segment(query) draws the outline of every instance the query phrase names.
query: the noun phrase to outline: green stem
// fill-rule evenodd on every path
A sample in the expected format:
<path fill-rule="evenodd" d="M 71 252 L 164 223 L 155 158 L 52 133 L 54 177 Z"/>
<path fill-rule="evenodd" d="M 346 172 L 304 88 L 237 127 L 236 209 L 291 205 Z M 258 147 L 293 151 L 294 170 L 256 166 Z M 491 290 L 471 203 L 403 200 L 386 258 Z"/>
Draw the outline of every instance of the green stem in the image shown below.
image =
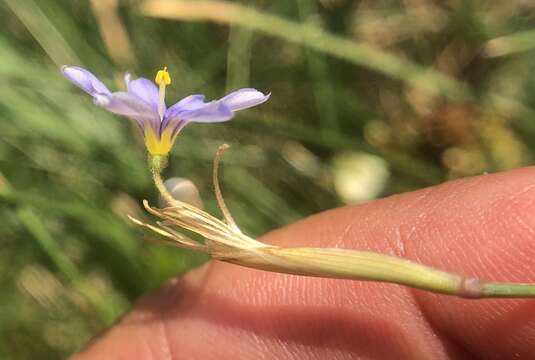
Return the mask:
<path fill-rule="evenodd" d="M 150 157 L 150 166 L 153 179 L 154 183 L 164 200 L 170 205 L 181 205 L 177 203 L 177 202 L 169 192 L 166 187 L 162 179 L 161 174 L 162 167 L 160 166 L 161 160 L 156 157 Z"/>
<path fill-rule="evenodd" d="M 519 284 L 510 283 L 486 282 L 481 284 L 482 298 L 520 298 L 535 297 L 535 284 L 523 283 L 517 283 Z"/>
<path fill-rule="evenodd" d="M 432 292 L 473 299 L 490 298 L 528 298 L 535 297 L 535 284 L 524 284 L 484 282 L 472 277 L 464 277 L 443 271 L 405 259 L 373 252 L 323 248 L 281 248 L 274 247 L 261 250 L 262 254 L 244 252 L 228 254 L 230 256 L 219 256 L 218 260 L 226 261 L 240 265 L 270 271 L 298 275 L 366 281 L 376 281 L 403 285 Z"/>
<path fill-rule="evenodd" d="M 257 242 L 243 235 L 236 226 L 222 198 L 218 183 L 218 166 L 222 153 L 226 149 L 225 145 L 220 147 L 214 161 L 214 184 L 218 201 L 227 221 L 226 226 L 235 227 L 238 231 L 228 230 L 225 246 L 221 246 L 221 238 L 210 238 L 210 231 L 206 232 L 207 240 L 205 249 L 215 259 L 262 270 L 299 275 L 367 281 L 375 281 L 399 284 L 436 293 L 446 294 L 466 298 L 523 298 L 535 297 L 535 284 L 524 284 L 485 282 L 473 277 L 464 277 L 427 266 L 402 258 L 369 251 L 359 251 L 329 248 L 282 248 L 275 246 L 244 246 L 244 241 Z M 174 199 L 165 186 L 161 177 L 161 160 L 153 157 L 150 161 L 154 182 L 164 199 L 171 205 L 179 208 L 184 206 L 181 202 Z M 197 209 L 198 218 L 186 227 L 200 234 L 205 230 L 202 220 L 197 224 L 197 219 L 212 218 L 209 214 Z M 238 240 L 233 237 L 239 234 Z"/>

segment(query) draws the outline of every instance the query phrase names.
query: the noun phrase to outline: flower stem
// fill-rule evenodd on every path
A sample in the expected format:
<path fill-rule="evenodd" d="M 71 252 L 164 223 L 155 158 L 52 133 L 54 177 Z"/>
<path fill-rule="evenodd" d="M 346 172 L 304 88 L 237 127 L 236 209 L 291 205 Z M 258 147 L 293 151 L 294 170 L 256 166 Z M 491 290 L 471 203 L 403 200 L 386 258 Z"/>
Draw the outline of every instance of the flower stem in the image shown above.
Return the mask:
<path fill-rule="evenodd" d="M 263 243 L 249 237 L 241 232 L 234 221 L 224 202 L 218 182 L 218 167 L 221 156 L 228 146 L 224 145 L 219 149 L 214 162 L 214 185 L 217 199 L 225 218 L 225 223 L 202 210 L 174 199 L 165 186 L 161 176 L 163 160 L 157 156 L 152 156 L 150 162 L 154 182 L 160 193 L 169 206 L 161 210 L 152 208 L 145 204 L 148 211 L 166 221 L 164 225 L 157 223 L 162 229 L 136 221 L 135 222 L 176 241 L 176 246 L 208 252 L 214 259 L 252 268 L 275 272 L 307 276 L 393 283 L 423 290 L 466 298 L 535 298 L 535 284 L 518 283 L 485 282 L 473 277 L 465 277 L 437 269 L 406 259 L 369 251 L 359 251 L 334 248 L 284 248 Z M 195 232 L 205 238 L 204 245 L 199 245 L 171 229 L 170 224 Z"/>
<path fill-rule="evenodd" d="M 161 172 L 167 163 L 167 159 L 162 160 L 160 156 L 151 156 L 149 162 L 152 175 L 154 183 L 163 198 L 169 205 L 176 206 L 180 205 L 177 200 L 173 198 L 173 197 L 169 192 L 164 184 L 161 176 Z"/>
<path fill-rule="evenodd" d="M 366 281 L 376 281 L 403 285 L 432 292 L 473 299 L 492 298 L 528 298 L 535 297 L 535 284 L 483 282 L 474 277 L 463 277 L 459 275 L 443 271 L 402 258 L 369 251 L 359 251 L 329 248 L 288 248 L 270 247 L 262 250 L 262 257 L 256 253 L 240 252 L 232 253 L 227 256 L 216 256 L 218 260 L 263 270 L 298 275 Z"/>
<path fill-rule="evenodd" d="M 535 297 L 535 284 L 523 283 L 506 283 L 488 282 L 486 283 L 482 283 L 481 286 L 482 298 L 520 298 Z"/>

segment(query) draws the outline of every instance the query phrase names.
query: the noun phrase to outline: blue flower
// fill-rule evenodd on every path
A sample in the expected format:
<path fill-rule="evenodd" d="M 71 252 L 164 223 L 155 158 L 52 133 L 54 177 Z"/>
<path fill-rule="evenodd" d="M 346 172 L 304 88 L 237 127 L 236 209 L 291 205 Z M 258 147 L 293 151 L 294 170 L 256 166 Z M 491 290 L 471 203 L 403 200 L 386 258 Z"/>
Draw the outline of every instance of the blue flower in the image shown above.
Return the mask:
<path fill-rule="evenodd" d="M 166 86 L 171 84 L 171 79 L 166 68 L 157 72 L 155 83 L 145 78 L 131 80 L 130 74 L 125 75 L 125 79 L 127 91 L 112 92 L 96 77 L 90 72 L 80 67 L 72 66 L 63 66 L 62 71 L 64 76 L 74 84 L 92 96 L 95 104 L 111 112 L 133 119 L 139 126 L 144 136 L 147 149 L 152 156 L 166 156 L 170 151 L 178 134 L 183 127 L 190 122 L 221 122 L 230 120 L 236 111 L 255 106 L 267 101 L 270 96 L 251 88 L 244 88 L 233 92 L 218 100 L 204 102 L 204 95 L 191 95 L 179 101 L 167 109 L 164 99 Z"/>

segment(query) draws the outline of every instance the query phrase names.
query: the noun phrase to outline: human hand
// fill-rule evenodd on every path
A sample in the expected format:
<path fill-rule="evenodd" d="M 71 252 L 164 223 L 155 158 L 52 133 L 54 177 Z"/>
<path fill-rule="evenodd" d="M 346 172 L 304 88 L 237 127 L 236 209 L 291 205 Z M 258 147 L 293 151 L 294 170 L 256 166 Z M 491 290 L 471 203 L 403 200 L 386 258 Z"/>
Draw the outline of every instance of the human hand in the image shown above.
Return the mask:
<path fill-rule="evenodd" d="M 304 277 L 260 271 L 220 262 L 211 262 L 181 278 L 173 280 L 142 299 L 124 319 L 74 358 L 78 360 L 93 359 L 333 359 L 361 358 L 376 359 L 532 359 L 535 346 L 535 299 L 471 300 L 439 295 L 390 284 Z M 335 247 L 375 251 L 411 259 L 446 271 L 489 280 L 513 282 L 535 282 L 535 185 L 535 167 L 465 179 L 360 205 L 327 211 L 266 235 L 261 240 L 283 246 Z"/>

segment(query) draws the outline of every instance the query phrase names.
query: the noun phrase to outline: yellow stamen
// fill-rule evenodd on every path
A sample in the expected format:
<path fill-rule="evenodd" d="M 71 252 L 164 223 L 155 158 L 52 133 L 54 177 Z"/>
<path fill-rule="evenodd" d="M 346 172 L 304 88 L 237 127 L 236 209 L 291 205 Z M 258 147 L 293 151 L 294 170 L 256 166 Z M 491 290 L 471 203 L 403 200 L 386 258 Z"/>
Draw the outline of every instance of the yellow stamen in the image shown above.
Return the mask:
<path fill-rule="evenodd" d="M 164 69 L 158 71 L 155 78 L 155 83 L 158 85 L 162 85 L 162 83 L 165 85 L 169 85 L 171 84 L 171 80 L 168 70 L 167 72 L 167 67 L 164 67 Z"/>
<path fill-rule="evenodd" d="M 158 112 L 162 120 L 165 112 L 165 87 L 171 84 L 171 79 L 168 71 L 166 66 L 164 69 L 158 71 L 155 78 L 155 82 L 159 87 L 159 101 Z"/>

